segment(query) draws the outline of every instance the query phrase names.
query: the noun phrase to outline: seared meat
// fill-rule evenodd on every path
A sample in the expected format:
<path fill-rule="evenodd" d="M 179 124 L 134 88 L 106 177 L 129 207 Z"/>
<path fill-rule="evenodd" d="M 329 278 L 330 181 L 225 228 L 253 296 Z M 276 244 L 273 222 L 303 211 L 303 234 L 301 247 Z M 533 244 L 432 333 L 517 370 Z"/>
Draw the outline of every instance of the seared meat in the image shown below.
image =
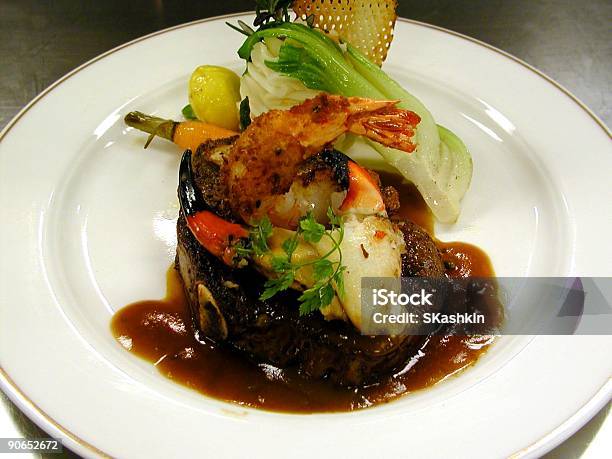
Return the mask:
<path fill-rule="evenodd" d="M 328 378 L 338 384 L 351 386 L 365 384 L 402 367 L 415 352 L 423 338 L 407 336 L 363 336 L 351 323 L 340 320 L 326 321 L 319 312 L 299 317 L 298 300 L 299 292 L 289 290 L 264 301 L 259 300 L 266 279 L 252 267 L 232 269 L 204 249 L 190 231 L 182 214 L 177 223 L 178 242 L 176 264 L 184 284 L 198 338 L 212 340 L 220 345 L 231 347 L 253 361 L 267 363 L 281 367 L 294 366 L 311 378 Z M 443 264 L 434 243 L 424 231 L 409 221 L 400 225 L 408 249 L 402 260 L 402 276 L 440 276 L 444 274 Z M 207 160 L 219 145 L 215 145 L 207 150 L 199 149 L 193 160 L 195 180 L 208 204 L 222 217 L 232 220 L 232 214 L 225 198 L 227 191 L 219 179 L 219 166 Z"/>
<path fill-rule="evenodd" d="M 414 346 L 421 342 L 419 337 L 364 336 L 351 324 L 340 320 L 326 321 L 321 314 L 316 313 L 300 317 L 298 311 L 298 292 L 290 290 L 265 301 L 259 300 L 265 278 L 251 268 L 231 269 L 203 249 L 193 236 L 181 216 L 177 226 L 178 242 L 176 264 L 184 283 L 196 329 L 200 332 L 199 339 L 211 339 L 220 344 L 229 345 L 255 361 L 268 363 L 282 367 L 295 365 L 308 376 L 315 378 L 326 378 L 343 385 L 360 385 L 402 366 L 415 351 Z"/>
<path fill-rule="evenodd" d="M 437 247 L 427 232 L 416 224 L 410 221 L 401 221 L 398 225 L 403 234 L 406 245 L 406 252 L 403 256 L 403 271 L 402 275 L 405 277 L 439 277 L 444 276 L 445 272 L 444 265 Z"/>
<path fill-rule="evenodd" d="M 192 165 L 195 172 L 195 179 L 196 185 L 202 193 L 204 200 L 214 209 L 216 214 L 225 219 L 233 220 L 232 213 L 228 197 L 228 190 L 225 182 L 221 180 L 220 166 L 223 162 L 225 156 L 237 138 L 237 136 L 222 139 L 212 140 L 201 144 L 193 156 Z"/>

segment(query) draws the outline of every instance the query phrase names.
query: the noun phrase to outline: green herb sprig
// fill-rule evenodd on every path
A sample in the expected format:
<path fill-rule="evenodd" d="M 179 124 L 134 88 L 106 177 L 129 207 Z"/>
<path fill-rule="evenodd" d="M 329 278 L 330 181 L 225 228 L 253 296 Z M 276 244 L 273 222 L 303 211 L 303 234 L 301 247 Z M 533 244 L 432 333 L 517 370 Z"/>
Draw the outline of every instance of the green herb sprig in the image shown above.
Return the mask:
<path fill-rule="evenodd" d="M 253 24 L 255 28 L 264 28 L 270 24 L 285 22 L 289 22 L 291 18 L 290 17 L 289 9 L 294 0 L 255 0 L 256 6 L 256 15 Z M 226 25 L 244 35 L 249 36 L 255 33 L 255 30 L 239 19 L 237 26 L 226 21 Z"/>
<path fill-rule="evenodd" d="M 344 226 L 342 218 L 337 216 L 330 207 L 327 212 L 330 223 L 330 229 L 317 222 L 311 212 L 300 220 L 295 234 L 282 243 L 283 255 L 271 257 L 271 267 L 277 277 L 266 281 L 263 292 L 260 297 L 261 301 L 268 299 L 279 293 L 288 289 L 293 285 L 298 271 L 306 266 L 312 266 L 314 285 L 303 292 L 299 298 L 300 304 L 300 315 L 305 315 L 329 305 L 333 300 L 336 290 L 342 299 L 345 294 L 344 289 L 343 272 L 347 269 L 342 264 L 342 253 L 341 246 L 344 236 Z M 237 248 L 237 253 L 242 256 L 252 255 L 262 256 L 271 251 L 266 241 L 272 233 L 272 226 L 269 219 L 265 217 L 252 228 L 249 245 Z M 318 243 L 324 238 L 328 238 L 331 242 L 332 246 L 329 251 L 319 258 L 299 263 L 292 262 L 293 255 L 298 246 L 300 238 L 309 243 Z M 331 262 L 330 257 L 337 252 L 338 256 L 338 262 Z"/>
<path fill-rule="evenodd" d="M 283 21 L 287 22 L 290 21 L 289 8 L 293 2 L 293 0 L 256 0 L 256 18 L 254 22 L 255 27 L 264 25 L 271 21 L 279 22 Z"/>
<path fill-rule="evenodd" d="M 240 240 L 234 247 L 237 255 L 241 257 L 261 256 L 270 251 L 267 241 L 273 232 L 273 227 L 270 219 L 266 216 L 251 228 L 248 241 Z"/>

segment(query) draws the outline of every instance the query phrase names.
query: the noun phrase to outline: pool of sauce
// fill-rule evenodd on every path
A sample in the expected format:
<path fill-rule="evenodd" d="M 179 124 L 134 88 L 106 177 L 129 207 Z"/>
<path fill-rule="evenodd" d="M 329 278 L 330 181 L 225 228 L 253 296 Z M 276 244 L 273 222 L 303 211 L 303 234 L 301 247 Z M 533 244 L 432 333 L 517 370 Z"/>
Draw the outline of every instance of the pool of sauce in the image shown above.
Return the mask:
<path fill-rule="evenodd" d="M 474 364 L 493 342 L 493 336 L 431 336 L 426 339 L 417 353 L 400 371 L 366 387 L 346 388 L 337 386 L 325 381 L 307 379 L 292 369 L 280 369 L 269 365 L 252 363 L 228 349 L 197 341 L 192 330 L 190 317 L 180 278 L 172 266 L 167 273 L 167 293 L 165 299 L 142 301 L 131 304 L 118 311 L 113 317 L 111 325 L 113 335 L 129 351 L 153 363 L 164 376 L 209 396 L 241 405 L 275 411 L 302 413 L 349 411 L 391 401 L 403 395 L 429 387 Z M 492 277 L 494 273 L 488 256 L 475 246 L 457 242 L 436 242 L 440 249 L 449 276 L 463 276 Z M 384 176 L 384 183 L 394 185 L 399 191 L 402 203 L 399 214 L 414 221 L 433 235 L 433 219 L 425 203 L 415 188 Z M 501 304 L 494 302 L 485 307 L 499 309 L 499 321 L 502 316 Z"/>

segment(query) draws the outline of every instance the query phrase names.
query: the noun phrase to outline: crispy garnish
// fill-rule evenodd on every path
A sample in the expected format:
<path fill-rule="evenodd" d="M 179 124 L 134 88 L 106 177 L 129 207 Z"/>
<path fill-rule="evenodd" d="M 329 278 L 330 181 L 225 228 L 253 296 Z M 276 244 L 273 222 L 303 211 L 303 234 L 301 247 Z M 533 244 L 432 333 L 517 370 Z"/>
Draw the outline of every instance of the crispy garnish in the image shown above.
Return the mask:
<path fill-rule="evenodd" d="M 333 0 L 295 0 L 292 7 L 296 14 L 303 19 L 312 17 L 312 25 L 318 28 L 329 32 L 331 37 L 337 36 L 353 45 L 379 66 L 385 59 L 393 37 L 393 31 L 396 19 L 397 0 L 375 0 L 365 1 L 345 0 L 341 2 Z"/>

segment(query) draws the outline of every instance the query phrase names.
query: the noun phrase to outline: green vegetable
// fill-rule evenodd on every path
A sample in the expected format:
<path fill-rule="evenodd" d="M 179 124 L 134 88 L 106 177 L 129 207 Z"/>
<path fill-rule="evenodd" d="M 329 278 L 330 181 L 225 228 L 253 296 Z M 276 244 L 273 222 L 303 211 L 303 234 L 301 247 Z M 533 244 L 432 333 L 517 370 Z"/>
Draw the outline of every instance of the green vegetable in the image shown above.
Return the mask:
<path fill-rule="evenodd" d="M 248 60 L 254 45 L 269 36 L 284 39 L 275 61 L 266 61 L 266 65 L 274 71 L 301 81 L 305 87 L 350 97 L 355 96 L 377 99 L 400 100 L 399 107 L 416 112 L 421 119 L 415 134 L 416 150 L 411 154 L 386 147 L 374 142 L 369 142 L 386 162 L 395 168 L 408 180 L 415 184 L 439 221 L 448 222 L 456 220 L 460 211 L 460 202 L 470 183 L 472 172 L 472 161 L 468 150 L 458 137 L 450 131 L 436 124 L 431 114 L 419 100 L 405 90 L 393 79 L 350 44 L 346 44 L 346 52 L 337 44 L 323 33 L 302 24 L 275 22 L 251 34 L 238 51 L 239 56 Z"/>
<path fill-rule="evenodd" d="M 238 24 L 237 26 L 229 22 L 226 22 L 226 26 L 227 25 L 234 30 L 244 35 L 248 36 L 252 35 L 255 31 L 249 26 L 241 20 L 237 20 Z"/>
<path fill-rule="evenodd" d="M 288 22 L 290 18 L 289 12 L 289 8 L 294 0 L 256 0 L 256 18 L 254 22 L 255 27 L 268 23 L 270 20 L 279 21 L 283 20 Z"/>
<path fill-rule="evenodd" d="M 337 216 L 330 207 L 328 211 L 331 227 L 327 229 L 315 220 L 313 214 L 309 213 L 301 219 L 294 235 L 282 242 L 283 256 L 273 256 L 271 263 L 271 268 L 277 276 L 266 281 L 260 299 L 265 300 L 270 298 L 292 286 L 299 270 L 308 266 L 312 266 L 314 283 L 311 287 L 304 291 L 298 299 L 300 303 L 300 315 L 305 315 L 331 304 L 337 290 L 339 297 L 344 298 L 344 290 L 343 273 L 346 269 L 342 264 L 342 252 L 340 246 L 344 236 L 343 218 Z M 265 217 L 251 229 L 249 242 L 236 247 L 237 253 L 241 256 L 263 256 L 271 251 L 266 241 L 271 235 L 273 230 L 269 219 Z M 325 254 L 318 259 L 297 263 L 291 260 L 301 237 L 305 242 L 318 243 L 324 237 L 330 238 L 333 247 Z M 333 263 L 329 258 L 337 252 L 339 261 Z M 338 229 L 336 237 L 332 234 Z"/>
<path fill-rule="evenodd" d="M 395 167 L 405 177 L 417 186 L 438 219 L 443 222 L 453 222 L 460 213 L 460 201 L 469 187 L 472 174 L 472 163 L 471 156 L 462 141 L 451 131 L 436 124 L 431 114 L 419 100 L 405 90 L 380 68 L 371 62 L 355 48 L 348 43 L 347 53 L 356 70 L 362 74 L 389 99 L 400 99 L 399 107 L 416 112 L 421 118 L 416 133 L 417 150 L 412 155 L 406 155 L 399 151 L 385 147 L 377 143 L 369 142 L 388 163 Z"/>
<path fill-rule="evenodd" d="M 323 34 L 301 24 L 283 22 L 261 29 L 249 36 L 238 51 L 239 56 L 244 59 L 249 59 L 253 46 L 260 41 L 268 37 L 287 38 L 281 47 L 279 56 L 284 56 L 285 60 L 280 59 L 276 62 L 266 62 L 269 68 L 284 74 L 301 80 L 308 87 L 346 96 L 358 96 L 376 99 L 383 99 L 384 95 L 369 83 L 365 78 L 355 71 L 351 63 L 347 61 L 340 46 Z M 304 51 L 297 51 L 298 45 Z M 299 79 L 300 75 L 304 80 Z"/>
<path fill-rule="evenodd" d="M 188 120 L 197 120 L 197 117 L 196 117 L 190 104 L 187 104 L 187 105 L 183 107 L 182 112 L 184 118 Z"/>
<path fill-rule="evenodd" d="M 314 218 L 310 212 L 308 215 L 299 222 L 299 229 L 301 230 L 303 238 L 308 242 L 313 243 L 319 242 L 325 233 L 325 226 L 317 222 Z"/>
<path fill-rule="evenodd" d="M 251 122 L 250 115 L 250 111 L 249 100 L 246 96 L 240 103 L 239 111 L 240 125 L 240 130 L 243 131 L 249 126 Z"/>
<path fill-rule="evenodd" d="M 270 219 L 266 216 L 252 227 L 250 231 L 249 241 L 247 246 L 243 245 L 241 240 L 237 248 L 239 255 L 244 256 L 261 256 L 270 251 L 267 241 L 273 232 L 273 227 Z"/>

